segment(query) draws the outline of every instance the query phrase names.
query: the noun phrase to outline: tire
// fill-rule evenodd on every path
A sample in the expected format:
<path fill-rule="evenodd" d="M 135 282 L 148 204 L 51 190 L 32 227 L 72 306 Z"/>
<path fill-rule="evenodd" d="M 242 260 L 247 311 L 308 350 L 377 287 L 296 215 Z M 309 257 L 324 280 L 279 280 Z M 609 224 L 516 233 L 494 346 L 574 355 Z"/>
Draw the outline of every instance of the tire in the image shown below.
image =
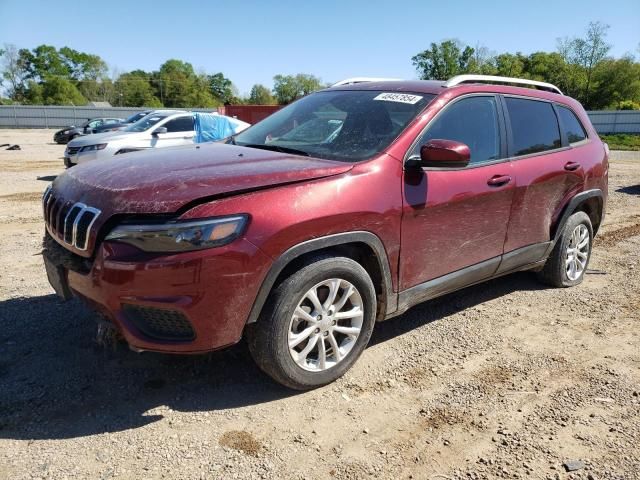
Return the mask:
<path fill-rule="evenodd" d="M 589 216 L 585 213 L 581 211 L 571 214 L 564 227 L 562 233 L 542 270 L 538 273 L 538 277 L 542 282 L 555 287 L 570 287 L 580 284 L 583 280 L 591 255 L 593 239 L 593 229 Z M 578 245 L 582 245 L 586 239 L 586 248 L 573 249 L 576 239 L 578 239 Z M 571 270 L 569 256 L 574 259 L 574 270 Z M 570 248 L 577 253 L 570 254 Z"/>
<path fill-rule="evenodd" d="M 246 332 L 250 352 L 257 365 L 276 381 L 287 387 L 298 390 L 308 390 L 333 382 L 344 374 L 355 362 L 368 344 L 376 318 L 376 298 L 374 286 L 366 270 L 358 263 L 348 258 L 342 257 L 321 256 L 310 260 L 273 290 L 257 322 L 249 325 Z M 313 290 L 316 294 L 320 310 L 314 306 L 309 295 Z M 334 291 L 334 300 L 330 304 L 328 296 Z M 290 349 L 290 342 L 300 341 Z M 325 353 L 323 362 L 321 347 Z M 353 286 L 354 291 L 347 296 Z M 359 328 L 359 334 L 353 334 Z M 311 350 L 305 352 L 311 344 Z M 361 315 L 352 313 L 360 311 Z"/>

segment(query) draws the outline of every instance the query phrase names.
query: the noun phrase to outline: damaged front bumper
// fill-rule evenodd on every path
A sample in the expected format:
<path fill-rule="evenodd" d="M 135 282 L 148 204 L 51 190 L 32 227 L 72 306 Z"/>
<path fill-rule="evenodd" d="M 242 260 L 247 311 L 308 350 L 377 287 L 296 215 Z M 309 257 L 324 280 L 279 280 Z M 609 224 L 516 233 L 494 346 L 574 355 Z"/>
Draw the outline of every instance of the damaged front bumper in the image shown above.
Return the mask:
<path fill-rule="evenodd" d="M 64 298 L 66 291 L 81 298 L 115 325 L 132 349 L 173 353 L 197 353 L 210 351 L 234 344 L 239 340 L 257 292 L 271 262 L 270 258 L 245 239 L 239 239 L 224 247 L 173 255 L 150 255 L 130 246 L 112 242 L 103 242 L 92 259 L 83 259 L 65 249 L 47 234 L 43 253 L 48 273 L 53 269 L 49 279 L 55 290 Z"/>

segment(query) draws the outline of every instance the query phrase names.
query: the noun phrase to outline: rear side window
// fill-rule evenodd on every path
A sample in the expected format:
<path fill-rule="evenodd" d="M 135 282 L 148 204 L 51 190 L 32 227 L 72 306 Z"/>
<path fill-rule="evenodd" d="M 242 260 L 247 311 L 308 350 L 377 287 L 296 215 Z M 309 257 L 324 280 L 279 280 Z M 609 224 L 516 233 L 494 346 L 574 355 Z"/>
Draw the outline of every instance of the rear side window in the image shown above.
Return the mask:
<path fill-rule="evenodd" d="M 547 102 L 507 97 L 506 103 L 511 125 L 513 140 L 513 156 L 525 155 L 555 149 L 561 146 L 560 132 L 556 115 L 551 104 Z"/>
<path fill-rule="evenodd" d="M 573 111 L 568 108 L 558 105 L 557 106 L 562 127 L 570 144 L 579 142 L 586 139 L 587 137 L 585 130 Z"/>
<path fill-rule="evenodd" d="M 498 117 L 495 97 L 489 96 L 475 96 L 460 100 L 449 106 L 430 124 L 425 132 L 420 138 L 412 155 L 420 155 L 420 148 L 432 139 L 454 140 L 465 144 L 469 147 L 471 154 L 470 163 L 474 164 L 500 159 L 500 143 Z"/>
<path fill-rule="evenodd" d="M 188 132 L 194 130 L 194 123 L 193 116 L 185 116 L 174 119 L 168 122 L 164 125 L 167 129 L 167 132 Z"/>

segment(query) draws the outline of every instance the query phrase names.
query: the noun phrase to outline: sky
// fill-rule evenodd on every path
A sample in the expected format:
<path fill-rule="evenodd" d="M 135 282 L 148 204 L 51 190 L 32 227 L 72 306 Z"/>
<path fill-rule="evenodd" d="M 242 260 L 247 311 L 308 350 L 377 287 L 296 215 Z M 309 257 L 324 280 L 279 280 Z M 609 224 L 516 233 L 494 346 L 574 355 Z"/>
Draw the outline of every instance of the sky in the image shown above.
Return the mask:
<path fill-rule="evenodd" d="M 149 71 L 156 70 L 166 59 L 177 58 L 191 63 L 197 71 L 212 73 L 222 72 L 233 81 L 241 94 L 247 94 L 255 82 L 271 87 L 274 74 L 313 73 L 326 83 L 356 76 L 418 78 L 410 58 L 431 44 L 453 37 L 473 46 L 480 44 L 495 52 L 555 51 L 557 38 L 582 35 L 590 21 L 601 21 L 611 26 L 608 37 L 614 57 L 630 53 L 640 58 L 640 0 L 564 0 L 527 2 L 499 0 L 494 2 L 444 1 L 312 0 L 284 1 L 216 1 L 110 0 L 106 2 L 11 0 L 0 0 L 0 44 L 9 43 L 25 49 L 47 44 L 97 54 L 107 62 L 112 72 L 122 72 L 139 68 Z"/>

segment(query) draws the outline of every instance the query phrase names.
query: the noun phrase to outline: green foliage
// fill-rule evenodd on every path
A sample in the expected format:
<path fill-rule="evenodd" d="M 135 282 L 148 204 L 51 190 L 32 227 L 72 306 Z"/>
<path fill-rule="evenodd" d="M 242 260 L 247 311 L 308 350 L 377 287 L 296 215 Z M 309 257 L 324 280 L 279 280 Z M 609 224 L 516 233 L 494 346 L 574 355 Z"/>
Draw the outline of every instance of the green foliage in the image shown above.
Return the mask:
<path fill-rule="evenodd" d="M 453 76 L 464 73 L 473 73 L 478 64 L 471 62 L 471 60 L 475 50 L 469 46 L 464 46 L 459 40 L 452 39 L 443 41 L 439 44 L 431 43 L 430 48 L 419 53 L 411 59 L 419 74 L 421 79 L 442 80 L 446 80 Z"/>
<path fill-rule="evenodd" d="M 630 100 L 626 100 L 619 102 L 618 107 L 619 105 L 619 110 L 640 110 L 640 103 Z"/>
<path fill-rule="evenodd" d="M 277 75 L 273 77 L 274 82 L 273 93 L 278 103 L 282 105 L 290 103 L 303 96 L 323 88 L 323 86 L 320 79 L 312 75 L 306 74 L 299 74 L 295 75 Z"/>
<path fill-rule="evenodd" d="M 605 41 L 609 27 L 599 22 L 590 22 L 583 37 L 558 39 L 558 52 L 536 52 L 529 55 L 508 52 L 491 55 L 485 47 L 478 46 L 474 47 L 466 46 L 457 40 L 446 40 L 438 44 L 432 43 L 428 49 L 411 58 L 420 78 L 445 80 L 459 74 L 476 73 L 525 78 L 549 82 L 558 86 L 564 93 L 577 99 L 588 109 L 599 109 L 603 108 L 620 109 L 623 104 L 629 108 L 632 104 L 622 103 L 626 101 L 640 102 L 640 64 L 631 56 L 615 59 L 607 57 L 611 46 Z"/>
<path fill-rule="evenodd" d="M 149 80 L 149 75 L 145 72 L 141 70 L 134 70 L 134 71 L 122 74 L 118 78 L 115 83 L 114 88 L 117 96 L 116 105 L 123 105 L 137 107 L 148 107 L 157 108 L 163 106 Z"/>
<path fill-rule="evenodd" d="M 222 103 L 214 97 L 210 90 L 209 79 L 206 75 L 197 75 L 190 63 L 175 59 L 167 60 L 160 68 L 159 71 L 152 74 L 153 83 L 155 87 L 161 102 L 164 106 L 172 108 L 207 107 L 215 107 Z"/>
<path fill-rule="evenodd" d="M 640 63 L 635 63 L 632 57 L 628 56 L 617 60 L 611 59 L 607 59 L 601 62 L 594 74 L 594 84 L 595 82 L 594 94 L 591 99 L 591 106 L 595 109 L 632 109 L 633 104 L 640 104 Z"/>
<path fill-rule="evenodd" d="M 608 144 L 611 150 L 623 150 L 640 151 L 640 134 L 613 134 L 609 135 L 600 135 L 601 140 Z"/>
<path fill-rule="evenodd" d="M 248 100 L 248 104 L 261 105 L 272 105 L 277 103 L 276 100 L 268 88 L 260 84 L 257 84 L 252 87 Z"/>
<path fill-rule="evenodd" d="M 208 77 L 209 84 L 212 95 L 220 102 L 223 104 L 231 104 L 233 99 L 236 97 L 235 89 L 231 80 L 227 78 L 220 72 Z"/>
<path fill-rule="evenodd" d="M 40 83 L 30 79 L 30 84 L 27 93 L 27 98 L 31 104 L 51 105 L 71 105 L 80 106 L 84 105 L 88 102 L 72 81 L 66 78 L 56 76 L 44 77 Z"/>

